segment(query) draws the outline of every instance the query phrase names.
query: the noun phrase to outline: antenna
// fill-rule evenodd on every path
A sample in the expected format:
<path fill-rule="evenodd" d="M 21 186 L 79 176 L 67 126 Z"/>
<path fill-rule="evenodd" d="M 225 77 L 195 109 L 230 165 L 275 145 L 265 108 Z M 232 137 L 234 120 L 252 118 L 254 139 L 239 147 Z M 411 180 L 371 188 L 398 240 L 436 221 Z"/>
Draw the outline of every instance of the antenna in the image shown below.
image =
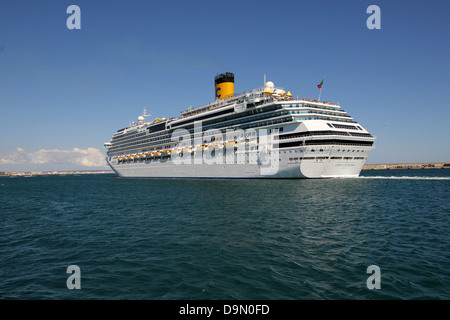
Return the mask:
<path fill-rule="evenodd" d="M 145 118 L 150 116 L 150 115 L 146 113 L 146 109 L 144 107 L 143 112 L 143 114 L 138 117 L 139 125 L 141 125 L 145 123 Z"/>
<path fill-rule="evenodd" d="M 149 114 L 147 114 L 146 109 L 144 106 L 143 110 L 143 114 L 141 115 L 145 118 L 152 116 Z"/>
<path fill-rule="evenodd" d="M 264 74 L 264 83 L 263 88 L 265 88 L 266 84 L 266 74 Z"/>

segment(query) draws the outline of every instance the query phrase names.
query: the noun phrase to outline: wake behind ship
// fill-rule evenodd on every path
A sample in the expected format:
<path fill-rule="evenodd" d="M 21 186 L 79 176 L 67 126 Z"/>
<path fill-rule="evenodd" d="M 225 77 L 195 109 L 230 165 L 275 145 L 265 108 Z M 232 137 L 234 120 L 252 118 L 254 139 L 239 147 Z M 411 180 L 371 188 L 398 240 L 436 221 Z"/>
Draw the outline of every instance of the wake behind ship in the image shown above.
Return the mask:
<path fill-rule="evenodd" d="M 142 178 L 148 177 L 175 178 L 313 178 L 354 177 L 358 176 L 376 139 L 341 108 L 338 104 L 304 98 L 295 100 L 291 92 L 274 86 L 271 81 L 265 82 L 264 87 L 239 94 L 234 94 L 234 74 L 228 72 L 216 76 L 214 80 L 215 88 L 215 101 L 203 106 L 182 111 L 179 118 L 145 120 L 148 116 L 144 109 L 144 114 L 138 117 L 138 122 L 117 131 L 109 142 L 105 143 L 107 150 L 107 163 L 119 176 Z"/>

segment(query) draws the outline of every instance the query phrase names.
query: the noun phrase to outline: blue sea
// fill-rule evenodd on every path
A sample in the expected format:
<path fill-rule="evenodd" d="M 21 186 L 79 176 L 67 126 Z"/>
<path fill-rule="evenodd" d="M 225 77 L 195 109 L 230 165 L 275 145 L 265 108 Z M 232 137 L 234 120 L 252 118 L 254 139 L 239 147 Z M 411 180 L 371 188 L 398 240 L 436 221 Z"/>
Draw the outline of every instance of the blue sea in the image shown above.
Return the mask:
<path fill-rule="evenodd" d="M 68 176 L 37 176 L 26 178 L 0 177 L 0 299 L 41 300 L 79 299 L 218 300 L 283 300 L 450 299 L 450 169 L 424 169 L 420 170 L 398 170 L 362 171 L 360 178 L 312 180 L 126 179 L 107 174 Z M 370 276 L 378 278 L 379 288 L 369 288 Z M 79 273 L 68 272 L 68 266 L 78 266 Z M 378 266 L 379 273 L 368 272 L 368 266 Z M 68 289 L 68 282 L 78 284 L 80 289 Z"/>

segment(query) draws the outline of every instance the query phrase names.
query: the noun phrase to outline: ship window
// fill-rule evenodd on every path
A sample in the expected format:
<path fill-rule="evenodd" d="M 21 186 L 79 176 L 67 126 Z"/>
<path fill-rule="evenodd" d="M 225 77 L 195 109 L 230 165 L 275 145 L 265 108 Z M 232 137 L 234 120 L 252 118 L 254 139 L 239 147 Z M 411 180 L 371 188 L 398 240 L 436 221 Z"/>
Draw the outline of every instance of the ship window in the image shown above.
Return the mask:
<path fill-rule="evenodd" d="M 301 146 L 303 144 L 302 141 L 297 141 L 295 142 L 280 143 L 279 145 L 279 148 L 283 148 L 294 147 Z"/>
<path fill-rule="evenodd" d="M 335 124 L 334 125 L 335 128 L 345 129 L 349 129 L 358 130 L 356 127 L 356 126 L 347 125 Z"/>

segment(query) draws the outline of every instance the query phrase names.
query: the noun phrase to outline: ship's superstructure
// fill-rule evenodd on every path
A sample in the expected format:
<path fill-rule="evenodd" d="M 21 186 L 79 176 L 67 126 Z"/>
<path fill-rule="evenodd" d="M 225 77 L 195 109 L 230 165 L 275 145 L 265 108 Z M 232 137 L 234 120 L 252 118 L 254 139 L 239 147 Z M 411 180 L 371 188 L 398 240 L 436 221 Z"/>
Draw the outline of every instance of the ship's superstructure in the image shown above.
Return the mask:
<path fill-rule="evenodd" d="M 231 178 L 305 178 L 354 177 L 358 176 L 373 145 L 375 138 L 342 109 L 338 104 L 310 99 L 294 99 L 290 91 L 275 87 L 272 82 L 266 82 L 264 87 L 239 94 L 234 94 L 234 74 L 226 73 L 215 77 L 215 101 L 203 106 L 182 111 L 179 118 L 145 120 L 149 116 L 145 113 L 138 118 L 138 122 L 117 131 L 106 145 L 107 151 L 107 162 L 120 177 Z"/>

